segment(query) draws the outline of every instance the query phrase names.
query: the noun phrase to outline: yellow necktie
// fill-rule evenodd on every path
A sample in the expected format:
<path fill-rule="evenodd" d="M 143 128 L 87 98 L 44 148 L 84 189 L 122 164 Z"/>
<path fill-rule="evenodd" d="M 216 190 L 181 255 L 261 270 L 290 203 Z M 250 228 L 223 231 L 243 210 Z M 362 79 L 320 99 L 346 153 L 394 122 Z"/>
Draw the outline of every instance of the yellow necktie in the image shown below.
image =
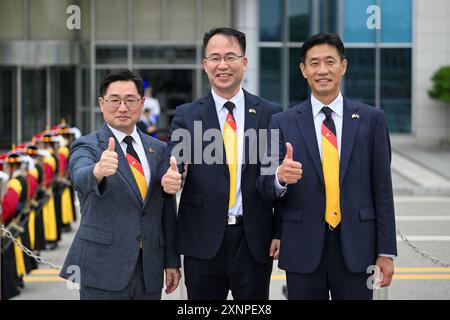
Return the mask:
<path fill-rule="evenodd" d="M 234 103 L 228 101 L 223 105 L 229 110 L 224 126 L 223 135 L 226 157 L 229 170 L 230 180 L 229 204 L 229 208 L 233 207 L 235 203 L 236 199 L 236 186 L 237 164 L 237 129 L 235 120 L 232 112 L 235 107 Z"/>
<path fill-rule="evenodd" d="M 335 125 L 331 116 L 332 110 L 328 107 L 324 106 L 322 110 L 326 117 L 322 124 L 321 130 L 322 134 L 322 164 L 325 183 L 326 201 L 325 221 L 334 229 L 341 222 L 340 196 L 339 179 L 339 157 Z"/>
<path fill-rule="evenodd" d="M 132 144 L 133 138 L 130 136 L 126 136 L 123 140 L 127 145 L 126 154 L 126 158 L 129 164 L 137 184 L 143 201 L 144 202 L 147 191 L 147 183 L 142 165 L 140 160 Z"/>

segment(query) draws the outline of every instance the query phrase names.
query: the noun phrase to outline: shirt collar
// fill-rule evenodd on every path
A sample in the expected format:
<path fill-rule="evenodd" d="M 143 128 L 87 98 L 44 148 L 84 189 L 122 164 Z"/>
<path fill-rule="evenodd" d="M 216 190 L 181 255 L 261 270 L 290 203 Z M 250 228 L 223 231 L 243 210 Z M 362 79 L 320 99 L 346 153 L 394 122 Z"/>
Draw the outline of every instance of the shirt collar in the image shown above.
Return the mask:
<path fill-rule="evenodd" d="M 128 135 L 112 127 L 108 124 L 107 124 L 110 129 L 116 138 L 119 142 L 119 143 L 123 141 L 123 139 Z M 131 134 L 132 137 L 135 142 L 139 142 L 140 140 L 137 130 L 135 125 L 134 128 Z"/>
<path fill-rule="evenodd" d="M 228 101 L 230 101 L 234 103 L 237 109 L 242 100 L 244 99 L 244 93 L 242 87 L 241 87 L 235 96 L 228 100 L 216 94 L 212 88 L 211 91 L 217 112 L 218 112 L 223 108 L 225 103 Z"/>
<path fill-rule="evenodd" d="M 331 108 L 333 112 L 337 114 L 340 117 L 344 116 L 343 115 L 343 97 L 340 91 L 339 94 L 329 105 L 326 105 Z M 312 94 L 311 95 L 311 102 L 313 115 L 314 119 L 321 111 L 321 110 L 325 105 L 321 102 Z"/>

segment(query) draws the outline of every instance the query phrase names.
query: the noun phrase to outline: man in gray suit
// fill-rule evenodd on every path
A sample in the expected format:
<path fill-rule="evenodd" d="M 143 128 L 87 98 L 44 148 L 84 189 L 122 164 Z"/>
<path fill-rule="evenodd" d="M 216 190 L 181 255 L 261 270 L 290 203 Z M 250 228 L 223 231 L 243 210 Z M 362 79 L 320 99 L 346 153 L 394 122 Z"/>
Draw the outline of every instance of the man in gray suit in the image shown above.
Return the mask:
<path fill-rule="evenodd" d="M 174 197 L 162 192 L 161 184 L 163 155 L 166 147 L 164 143 L 144 134 L 137 130 L 136 123 L 139 119 L 143 108 L 144 98 L 143 80 L 128 70 L 119 70 L 108 75 L 101 83 L 99 103 L 106 123 L 98 130 L 77 140 L 71 147 L 69 166 L 74 187 L 80 200 L 82 216 L 79 229 L 75 237 L 60 275 L 61 277 L 80 283 L 80 299 L 160 299 L 165 269 L 167 293 L 173 292 L 178 285 L 180 278 L 180 261 L 175 249 L 175 228 L 176 214 Z"/>

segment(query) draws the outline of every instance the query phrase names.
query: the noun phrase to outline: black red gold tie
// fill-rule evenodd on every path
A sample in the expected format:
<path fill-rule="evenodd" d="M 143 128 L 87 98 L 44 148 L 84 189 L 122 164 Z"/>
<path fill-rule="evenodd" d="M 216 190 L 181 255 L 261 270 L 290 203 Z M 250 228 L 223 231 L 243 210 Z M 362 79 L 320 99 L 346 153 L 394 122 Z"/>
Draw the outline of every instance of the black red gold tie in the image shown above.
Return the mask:
<path fill-rule="evenodd" d="M 126 154 L 126 158 L 130 166 L 132 172 L 134 176 L 140 192 L 142 198 L 144 201 L 147 191 L 147 183 L 142 165 L 138 155 L 133 147 L 132 143 L 133 139 L 131 136 L 126 136 L 123 140 L 127 145 Z"/>
<path fill-rule="evenodd" d="M 341 220 L 340 198 L 339 175 L 339 157 L 336 133 L 335 125 L 331 116 L 332 110 L 326 106 L 322 108 L 322 110 L 326 117 L 322 124 L 321 130 L 322 136 L 322 164 L 325 183 L 326 201 L 326 205 L 325 220 L 331 228 L 336 228 L 339 224 Z"/>
<path fill-rule="evenodd" d="M 227 162 L 229 170 L 230 180 L 229 204 L 229 208 L 233 207 L 236 201 L 236 186 L 237 164 L 237 128 L 235 120 L 233 114 L 233 110 L 235 107 L 234 103 L 227 101 L 224 105 L 229 111 L 224 125 L 223 136 L 226 155 Z"/>

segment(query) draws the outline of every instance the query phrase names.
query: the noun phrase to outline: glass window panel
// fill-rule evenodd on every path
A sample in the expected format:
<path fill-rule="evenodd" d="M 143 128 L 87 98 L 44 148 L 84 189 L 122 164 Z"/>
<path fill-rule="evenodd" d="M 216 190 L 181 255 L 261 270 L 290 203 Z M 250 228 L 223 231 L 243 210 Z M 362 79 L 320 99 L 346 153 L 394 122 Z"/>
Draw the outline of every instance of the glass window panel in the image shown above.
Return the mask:
<path fill-rule="evenodd" d="M 14 72 L 12 69 L 8 69 L 0 68 L 0 148 L 10 148 L 13 141 L 14 120 L 13 115 L 15 109 L 14 106 Z"/>
<path fill-rule="evenodd" d="M 22 39 L 24 36 L 24 14 L 23 1 L 11 0 L 2 0 L 0 3 L 0 39 L 3 40 Z"/>
<path fill-rule="evenodd" d="M 167 140 L 167 133 L 171 123 L 176 107 L 182 104 L 190 102 L 194 100 L 195 70 L 138 70 L 136 71 L 144 80 L 148 81 L 149 86 L 153 87 L 153 96 L 159 101 L 161 109 L 161 113 L 158 119 L 158 139 Z"/>
<path fill-rule="evenodd" d="M 281 38 L 282 22 L 281 5 L 282 1 L 266 0 L 260 0 L 259 22 L 260 28 L 260 41 L 280 41 L 283 39 Z"/>
<path fill-rule="evenodd" d="M 269 100 L 276 102 L 281 103 L 281 60 L 281 48 L 260 48 L 260 92 L 262 97 Z"/>
<path fill-rule="evenodd" d="M 310 9 L 309 0 L 288 0 L 288 8 L 287 10 L 289 22 L 289 40 L 294 42 L 299 41 L 301 42 L 307 39 L 310 34 Z"/>
<path fill-rule="evenodd" d="M 28 1 L 29 7 L 30 37 L 33 39 L 73 40 L 79 31 L 69 30 L 66 25 L 66 20 L 70 16 L 66 14 L 67 7 L 71 5 L 73 1 L 69 0 L 35 0 L 31 1 Z"/>
<path fill-rule="evenodd" d="M 227 22 L 229 20 L 226 13 L 228 12 L 227 7 L 227 1 L 221 0 L 202 0 L 202 16 L 203 22 L 201 38 L 203 37 L 203 33 L 209 31 L 211 28 L 219 26 L 227 26 Z"/>
<path fill-rule="evenodd" d="M 52 125 L 59 123 L 64 118 L 69 125 L 75 125 L 75 112 L 76 108 L 75 95 L 75 72 L 74 68 L 66 68 L 54 68 L 52 71 L 52 102 L 51 100 L 52 108 Z"/>
<path fill-rule="evenodd" d="M 354 100 L 374 106 L 375 104 L 375 49 L 356 48 L 354 49 L 346 49 L 346 54 L 348 62 L 347 70 L 344 77 L 345 91 L 345 96 L 350 99 Z"/>
<path fill-rule="evenodd" d="M 22 130 L 22 137 L 23 141 L 30 141 L 33 135 L 46 129 L 46 70 L 37 69 L 35 70 L 23 70 L 22 73 Z"/>
<path fill-rule="evenodd" d="M 161 0 L 133 0 L 133 39 L 138 40 L 157 40 L 161 39 Z"/>
<path fill-rule="evenodd" d="M 310 94 L 308 85 L 306 80 L 301 73 L 299 65 L 300 61 L 300 48 L 291 48 L 289 51 L 289 100 L 288 104 L 291 106 L 298 104 L 308 99 Z"/>
<path fill-rule="evenodd" d="M 197 18 L 196 17 L 196 0 L 167 0 L 167 13 L 166 24 L 168 32 L 168 40 L 195 40 Z"/>
<path fill-rule="evenodd" d="M 126 40 L 127 38 L 127 0 L 96 0 L 96 39 L 101 40 Z"/>
<path fill-rule="evenodd" d="M 381 42 L 394 43 L 408 43 L 412 42 L 412 5 L 411 0 L 403 0 L 389 1 L 385 0 L 381 2 L 382 17 L 381 24 Z"/>
<path fill-rule="evenodd" d="M 392 132 L 411 132 L 411 49 L 396 48 L 398 49 L 381 49 L 381 108 L 385 111 L 389 129 Z"/>
<path fill-rule="evenodd" d="M 96 60 L 98 64 L 111 64 L 115 63 L 120 64 L 120 63 L 124 64 L 127 63 L 127 47 L 125 46 L 97 46 L 96 51 Z"/>
<path fill-rule="evenodd" d="M 135 46 L 133 50 L 133 55 L 134 63 L 142 64 L 149 63 L 153 64 L 170 63 L 175 63 L 194 64 L 196 61 L 196 47 L 176 46 L 165 47 L 151 46 Z"/>
<path fill-rule="evenodd" d="M 100 70 L 96 70 L 96 73 L 95 78 L 96 76 L 95 82 L 96 82 L 95 86 L 96 90 L 95 92 L 96 98 L 99 97 L 102 94 L 99 92 L 100 84 L 102 81 L 106 76 L 107 75 L 113 71 L 112 69 L 98 69 Z M 99 107 L 97 100 L 97 98 L 96 101 L 96 107 Z"/>
<path fill-rule="evenodd" d="M 320 32 L 336 32 L 337 26 L 337 0 L 320 0 Z"/>
<path fill-rule="evenodd" d="M 367 19 L 371 16 L 367 12 L 367 8 L 371 5 L 376 4 L 376 0 L 344 0 L 344 36 L 345 42 L 371 43 L 375 42 L 376 30 L 374 29 L 368 29 L 367 24 Z"/>

